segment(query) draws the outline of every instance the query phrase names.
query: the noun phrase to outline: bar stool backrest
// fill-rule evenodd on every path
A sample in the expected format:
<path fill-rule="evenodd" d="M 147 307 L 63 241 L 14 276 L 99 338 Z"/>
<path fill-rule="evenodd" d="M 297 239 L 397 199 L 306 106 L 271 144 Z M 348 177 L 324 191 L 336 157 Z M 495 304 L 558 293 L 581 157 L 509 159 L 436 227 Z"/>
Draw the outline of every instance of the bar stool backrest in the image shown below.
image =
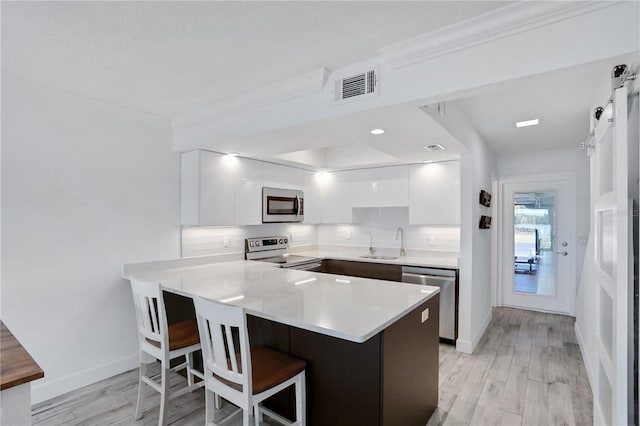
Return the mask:
<path fill-rule="evenodd" d="M 141 346 L 145 344 L 147 339 L 160 343 L 161 347 L 163 351 L 168 351 L 168 329 L 164 303 L 160 284 L 158 283 L 140 281 L 132 278 L 131 285 L 133 296 L 138 328 L 138 333 Z"/>
<path fill-rule="evenodd" d="M 200 332 L 205 371 L 205 377 L 209 378 L 212 374 L 217 380 L 222 379 L 241 386 L 243 396 L 248 398 L 252 391 L 251 366 L 251 359 L 247 328 L 246 315 L 243 308 L 205 300 L 195 297 L 194 302 L 196 310 L 198 325 Z"/>

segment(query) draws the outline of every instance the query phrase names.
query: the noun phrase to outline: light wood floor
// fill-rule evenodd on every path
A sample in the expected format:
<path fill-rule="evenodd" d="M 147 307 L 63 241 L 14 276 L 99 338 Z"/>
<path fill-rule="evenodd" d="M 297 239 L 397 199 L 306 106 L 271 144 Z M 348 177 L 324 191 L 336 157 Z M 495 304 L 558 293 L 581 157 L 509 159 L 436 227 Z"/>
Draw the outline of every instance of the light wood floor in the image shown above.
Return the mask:
<path fill-rule="evenodd" d="M 506 308 L 494 309 L 492 322 L 472 356 L 456 352 L 453 347 L 440 346 L 440 389 L 439 406 L 427 425 L 592 425 L 592 395 L 586 372 L 574 331 L 574 318 L 563 316 Z"/>
<path fill-rule="evenodd" d="M 440 395 L 439 406 L 427 425 L 592 425 L 592 403 L 591 392 L 583 362 L 573 329 L 574 319 L 569 317 L 505 308 L 494 309 L 492 323 L 473 355 L 459 353 L 450 345 L 440 345 Z M 138 372 L 134 370 L 59 397 L 33 407 L 32 418 L 34 425 L 157 425 L 159 399 L 157 393 L 149 391 L 144 418 L 136 422 L 133 418 L 137 394 Z M 173 400 L 169 410 L 169 423 L 175 425 L 204 425 L 204 391 L 201 389 Z M 237 409 L 226 402 L 216 416 L 216 422 L 230 415 Z M 185 379 L 175 374 L 172 378 L 172 386 L 180 386 Z M 234 415 L 226 425 L 241 425 L 240 416 Z"/>

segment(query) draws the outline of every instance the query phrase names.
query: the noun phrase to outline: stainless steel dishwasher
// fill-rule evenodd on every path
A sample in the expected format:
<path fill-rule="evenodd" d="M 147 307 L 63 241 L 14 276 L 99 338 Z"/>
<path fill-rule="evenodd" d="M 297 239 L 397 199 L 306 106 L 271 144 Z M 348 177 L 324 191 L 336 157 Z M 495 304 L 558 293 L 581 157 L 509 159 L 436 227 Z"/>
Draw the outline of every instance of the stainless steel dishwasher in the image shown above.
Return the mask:
<path fill-rule="evenodd" d="M 453 270 L 404 266 L 402 269 L 402 282 L 423 285 L 435 286 L 440 288 L 440 311 L 439 332 L 440 338 L 455 343 L 457 336 L 457 271 Z"/>

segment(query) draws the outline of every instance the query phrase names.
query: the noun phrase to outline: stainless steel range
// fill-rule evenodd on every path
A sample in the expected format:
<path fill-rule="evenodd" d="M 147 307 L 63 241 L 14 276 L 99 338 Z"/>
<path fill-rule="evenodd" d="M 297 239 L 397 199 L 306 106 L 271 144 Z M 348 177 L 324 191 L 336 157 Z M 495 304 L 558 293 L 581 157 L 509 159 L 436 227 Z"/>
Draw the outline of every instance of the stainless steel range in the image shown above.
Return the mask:
<path fill-rule="evenodd" d="M 275 237 L 251 238 L 245 240 L 245 254 L 247 260 L 253 260 L 276 263 L 282 268 L 286 268 L 309 271 L 320 272 L 321 268 L 321 260 L 317 258 L 288 254 L 289 242 L 288 237 L 282 236 L 273 236 Z"/>

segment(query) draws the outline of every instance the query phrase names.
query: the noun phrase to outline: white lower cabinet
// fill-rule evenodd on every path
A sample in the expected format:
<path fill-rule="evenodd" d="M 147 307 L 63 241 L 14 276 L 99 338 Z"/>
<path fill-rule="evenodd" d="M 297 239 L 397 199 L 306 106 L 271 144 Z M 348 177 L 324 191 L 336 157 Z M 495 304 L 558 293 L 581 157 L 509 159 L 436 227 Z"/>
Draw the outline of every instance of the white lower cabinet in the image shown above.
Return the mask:
<path fill-rule="evenodd" d="M 352 223 L 353 219 L 352 212 L 352 197 L 351 174 L 350 170 L 341 172 L 335 172 L 323 174 L 320 178 L 319 185 L 322 196 L 322 223 L 329 224 L 341 224 Z"/>
<path fill-rule="evenodd" d="M 409 223 L 413 225 L 460 225 L 460 199 L 461 195 L 460 178 L 460 161 L 449 161 L 409 166 Z"/>

